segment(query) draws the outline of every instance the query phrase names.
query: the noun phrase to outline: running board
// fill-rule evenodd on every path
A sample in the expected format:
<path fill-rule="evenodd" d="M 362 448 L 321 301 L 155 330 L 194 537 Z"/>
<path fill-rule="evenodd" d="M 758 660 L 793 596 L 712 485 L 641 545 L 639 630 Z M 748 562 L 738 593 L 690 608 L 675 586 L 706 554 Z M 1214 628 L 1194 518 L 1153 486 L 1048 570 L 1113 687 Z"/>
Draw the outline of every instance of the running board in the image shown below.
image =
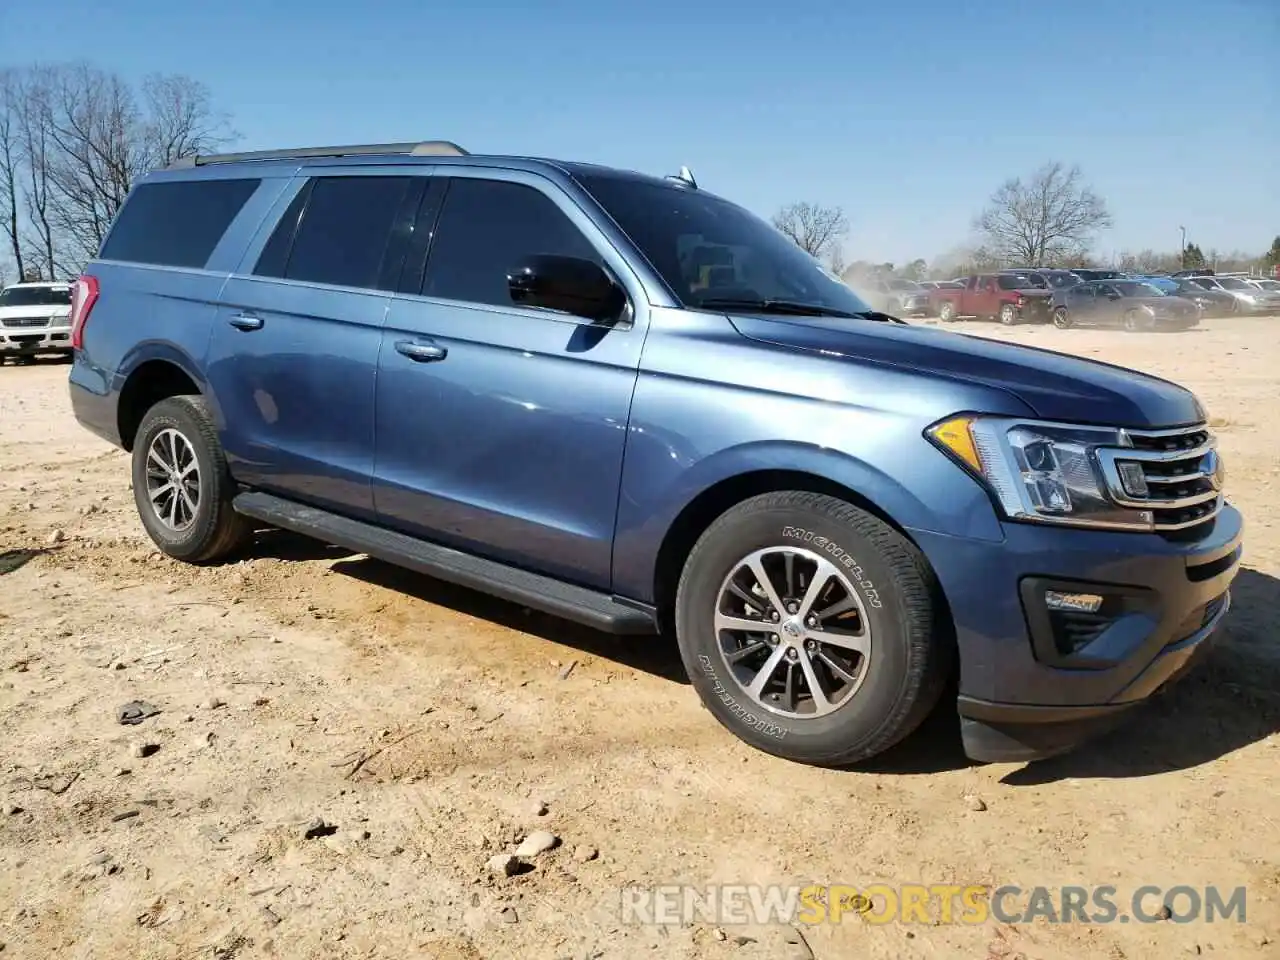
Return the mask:
<path fill-rule="evenodd" d="M 629 606 L 607 594 L 499 563 L 340 515 L 261 492 L 244 492 L 235 497 L 232 505 L 237 512 L 260 521 L 472 589 L 614 634 L 653 634 L 658 630 L 651 615 Z"/>

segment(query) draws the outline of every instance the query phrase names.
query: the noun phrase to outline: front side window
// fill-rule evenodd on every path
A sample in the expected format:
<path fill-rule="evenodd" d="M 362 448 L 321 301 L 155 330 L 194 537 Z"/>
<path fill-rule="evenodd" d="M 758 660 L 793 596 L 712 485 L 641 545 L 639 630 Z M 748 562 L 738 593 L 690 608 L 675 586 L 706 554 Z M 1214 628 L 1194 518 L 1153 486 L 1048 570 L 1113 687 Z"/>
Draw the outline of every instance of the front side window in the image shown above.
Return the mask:
<path fill-rule="evenodd" d="M 846 313 L 865 313 L 873 309 L 797 244 L 746 209 L 710 194 L 680 186 L 604 174 L 578 174 L 575 179 L 592 195 L 641 252 L 686 308 L 717 309 L 716 302 L 786 302 Z"/>
<path fill-rule="evenodd" d="M 602 265 L 600 256 L 579 229 L 549 197 L 533 187 L 513 182 L 462 177 L 450 181 L 432 243 L 421 293 L 426 296 L 499 306 L 513 306 L 506 276 L 519 261 L 531 255 L 558 255 L 590 260 Z"/>

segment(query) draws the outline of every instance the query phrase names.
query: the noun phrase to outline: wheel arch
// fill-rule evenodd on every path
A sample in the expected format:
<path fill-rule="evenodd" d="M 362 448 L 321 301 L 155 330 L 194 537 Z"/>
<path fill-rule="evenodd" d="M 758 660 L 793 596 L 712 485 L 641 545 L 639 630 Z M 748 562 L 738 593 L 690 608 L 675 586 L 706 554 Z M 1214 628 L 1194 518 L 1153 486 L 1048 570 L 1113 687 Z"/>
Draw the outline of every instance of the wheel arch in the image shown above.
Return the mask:
<path fill-rule="evenodd" d="M 139 351 L 123 365 L 118 376 L 121 380 L 117 405 L 117 426 L 122 447 L 131 452 L 137 430 L 145 414 L 154 404 L 171 396 L 186 395 L 204 396 L 203 379 L 198 375 L 196 365 L 182 352 L 169 345 L 143 353 Z"/>
<path fill-rule="evenodd" d="M 660 628 L 665 632 L 674 632 L 673 614 L 676 589 L 684 565 L 683 561 L 702 534 L 718 517 L 738 503 L 760 494 L 788 490 L 825 494 L 845 501 L 873 515 L 891 527 L 919 549 L 908 530 L 877 502 L 855 489 L 824 476 L 799 469 L 761 469 L 736 474 L 722 479 L 700 492 L 683 507 L 669 526 L 658 550 L 654 570 L 653 597 Z"/>

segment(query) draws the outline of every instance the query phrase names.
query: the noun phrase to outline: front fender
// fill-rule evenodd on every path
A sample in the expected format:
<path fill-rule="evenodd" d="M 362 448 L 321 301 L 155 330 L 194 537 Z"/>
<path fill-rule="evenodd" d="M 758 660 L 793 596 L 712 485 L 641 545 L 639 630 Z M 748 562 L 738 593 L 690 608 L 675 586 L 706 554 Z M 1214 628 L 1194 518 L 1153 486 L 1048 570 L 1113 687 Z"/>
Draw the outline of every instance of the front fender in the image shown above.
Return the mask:
<path fill-rule="evenodd" d="M 628 444 L 614 553 L 614 589 L 617 594 L 652 603 L 658 557 L 665 537 L 684 509 L 703 493 L 724 482 L 766 471 L 789 471 L 836 483 L 860 495 L 902 527 L 997 542 L 1004 536 L 987 494 L 967 475 L 920 437 L 900 437 L 889 455 L 877 463 L 820 444 L 783 440 L 740 443 L 678 466 L 684 458 L 678 448 L 645 431 L 633 432 Z"/>

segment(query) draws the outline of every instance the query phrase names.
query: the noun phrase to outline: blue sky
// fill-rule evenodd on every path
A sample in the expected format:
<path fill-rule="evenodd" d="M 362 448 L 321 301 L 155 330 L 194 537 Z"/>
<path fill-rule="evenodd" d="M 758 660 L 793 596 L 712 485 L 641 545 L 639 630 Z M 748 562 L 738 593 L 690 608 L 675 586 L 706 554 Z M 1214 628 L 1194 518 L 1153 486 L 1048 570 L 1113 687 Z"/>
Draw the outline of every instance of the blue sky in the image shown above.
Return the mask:
<path fill-rule="evenodd" d="M 228 0 L 187 6 L 130 0 L 8 0 L 0 17 L 0 65 L 87 57 L 134 80 L 151 71 L 184 72 L 203 80 L 234 118 L 243 148 L 444 138 L 478 152 L 506 152 L 596 161 L 662 174 L 688 163 L 703 186 L 766 215 L 796 199 L 843 206 L 852 222 L 845 257 L 895 261 L 937 256 L 967 239 L 972 216 L 1001 181 L 1055 159 L 1077 164 L 1112 207 L 1116 223 L 1098 249 L 1178 248 L 1180 225 L 1203 249 L 1263 251 L 1280 230 L 1280 7 L 1278 0 L 1078 0 L 1065 4 L 907 0 L 886 3 L 778 2 L 703 0 L 595 3 L 572 0 L 336 3 L 331 0 Z"/>

